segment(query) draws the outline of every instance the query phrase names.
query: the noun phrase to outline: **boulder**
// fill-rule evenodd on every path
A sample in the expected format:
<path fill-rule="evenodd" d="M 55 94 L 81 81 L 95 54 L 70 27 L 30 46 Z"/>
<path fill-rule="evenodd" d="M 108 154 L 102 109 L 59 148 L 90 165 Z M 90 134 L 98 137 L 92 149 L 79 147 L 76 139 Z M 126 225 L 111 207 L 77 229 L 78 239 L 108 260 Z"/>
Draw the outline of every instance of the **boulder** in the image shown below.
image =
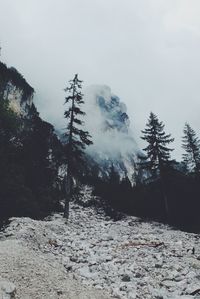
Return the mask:
<path fill-rule="evenodd" d="M 16 289 L 15 285 L 13 283 L 3 280 L 0 279 L 0 298 L 3 299 L 15 299 Z"/>

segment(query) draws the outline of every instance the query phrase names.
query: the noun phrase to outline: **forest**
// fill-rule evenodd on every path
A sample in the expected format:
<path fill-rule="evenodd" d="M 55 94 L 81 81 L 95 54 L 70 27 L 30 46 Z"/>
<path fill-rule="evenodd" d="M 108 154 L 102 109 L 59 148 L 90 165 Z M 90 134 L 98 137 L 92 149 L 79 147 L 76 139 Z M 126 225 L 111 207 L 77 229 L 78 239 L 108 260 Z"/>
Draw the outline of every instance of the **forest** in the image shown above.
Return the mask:
<path fill-rule="evenodd" d="M 28 85 L 23 77 L 13 68 L 9 69 L 1 63 L 0 68 L 0 197 L 0 221 L 2 222 L 13 216 L 27 216 L 36 219 L 41 219 L 55 211 L 62 212 L 65 218 L 69 218 L 70 208 L 70 201 L 76 200 L 83 184 L 92 186 L 94 195 L 99 199 L 90 203 L 98 208 L 103 207 L 106 214 L 116 220 L 122 218 L 124 213 L 137 216 L 149 221 L 154 220 L 164 222 L 186 230 L 200 231 L 200 141 L 196 133 L 187 122 L 183 128 L 182 145 L 184 152 L 182 161 L 177 161 L 171 158 L 173 147 L 174 138 L 165 132 L 165 126 L 152 111 L 141 134 L 141 138 L 146 142 L 146 146 L 134 165 L 136 169 L 133 185 L 124 172 L 124 178 L 121 178 L 111 163 L 109 175 L 105 177 L 97 175 L 98 164 L 91 165 L 85 149 L 92 144 L 92 137 L 89 132 L 84 131 L 83 121 L 84 117 L 84 98 L 82 92 L 82 82 L 77 75 L 70 81 L 65 90 L 66 94 L 65 103 L 66 110 L 62 112 L 66 120 L 66 129 L 62 138 L 58 137 L 53 126 L 49 123 L 41 119 L 33 103 L 26 117 L 20 117 L 9 107 L 9 101 L 5 96 L 6 84 L 10 81 L 24 90 L 24 99 L 34 91 L 32 87 Z"/>

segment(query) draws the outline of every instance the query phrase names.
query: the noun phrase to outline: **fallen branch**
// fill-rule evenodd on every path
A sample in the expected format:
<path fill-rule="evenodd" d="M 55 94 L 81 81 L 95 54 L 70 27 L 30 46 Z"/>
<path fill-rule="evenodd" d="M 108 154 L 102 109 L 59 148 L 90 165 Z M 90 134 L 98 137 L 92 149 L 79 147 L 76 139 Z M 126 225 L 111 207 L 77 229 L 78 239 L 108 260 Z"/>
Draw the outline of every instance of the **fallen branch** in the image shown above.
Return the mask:
<path fill-rule="evenodd" d="M 199 293 L 200 293 L 200 288 L 198 289 L 197 289 L 190 294 L 191 295 L 193 296 Z"/>

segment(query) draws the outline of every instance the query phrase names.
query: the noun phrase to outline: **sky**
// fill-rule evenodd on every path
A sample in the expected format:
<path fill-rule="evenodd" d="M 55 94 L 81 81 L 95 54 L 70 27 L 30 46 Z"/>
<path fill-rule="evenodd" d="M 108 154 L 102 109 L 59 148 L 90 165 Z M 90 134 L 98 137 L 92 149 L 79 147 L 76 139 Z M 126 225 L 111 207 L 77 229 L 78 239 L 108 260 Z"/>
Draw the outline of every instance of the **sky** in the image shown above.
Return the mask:
<path fill-rule="evenodd" d="M 0 0 L 0 26 L 1 60 L 9 66 L 13 66 L 18 69 L 35 89 L 35 101 L 42 117 L 54 124 L 59 128 L 64 128 L 63 114 L 64 108 L 63 104 L 65 95 L 63 90 L 67 85 L 68 80 L 72 79 L 76 72 L 83 81 L 85 87 L 94 84 L 104 84 L 109 86 L 112 90 L 127 106 L 133 132 L 140 147 L 144 145 L 140 139 L 141 131 L 145 126 L 151 110 L 166 124 L 166 132 L 171 134 L 175 137 L 174 148 L 175 146 L 174 157 L 180 159 L 182 153 L 181 146 L 181 139 L 184 123 L 188 121 L 200 136 L 200 23 L 200 0 L 195 0 Z"/>

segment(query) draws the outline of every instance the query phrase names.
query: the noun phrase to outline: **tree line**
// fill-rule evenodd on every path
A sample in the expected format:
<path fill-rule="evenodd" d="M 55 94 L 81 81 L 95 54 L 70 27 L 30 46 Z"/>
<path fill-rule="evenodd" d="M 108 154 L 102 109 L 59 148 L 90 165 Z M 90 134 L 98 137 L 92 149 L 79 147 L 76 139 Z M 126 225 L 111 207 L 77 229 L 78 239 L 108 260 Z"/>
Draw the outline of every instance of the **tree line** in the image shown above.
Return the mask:
<path fill-rule="evenodd" d="M 62 197 L 62 193 L 60 189 L 58 170 L 62 162 L 62 146 L 55 133 L 53 126 L 41 119 L 33 106 L 29 118 L 21 120 L 9 107 L 8 101 L 0 98 L 0 186 L 0 219 L 7 218 L 11 216 L 28 216 L 36 218 L 43 217 L 53 210 L 60 210 L 60 201 Z"/>
<path fill-rule="evenodd" d="M 142 132 L 141 138 L 146 141 L 147 146 L 143 149 L 144 154 L 139 155 L 138 159 L 136 175 L 134 179 L 134 184 L 132 184 L 126 174 L 122 180 L 111 166 L 109 181 L 93 179 L 96 194 L 104 198 L 106 205 L 106 210 L 111 216 L 116 217 L 117 212 L 123 212 L 152 219 L 158 220 L 177 225 L 184 228 L 200 230 L 199 210 L 200 206 L 200 141 L 195 132 L 187 122 L 183 129 L 182 145 L 184 152 L 182 161 L 178 162 L 171 158 L 171 153 L 174 149 L 170 147 L 174 140 L 170 134 L 166 134 L 164 129 L 165 125 L 158 118 L 155 114 L 151 112 L 146 127 Z"/>
<path fill-rule="evenodd" d="M 97 176 L 97 170 L 98 166 L 94 165 L 93 169 L 87 169 L 87 165 L 84 163 L 86 156 L 84 150 L 86 146 L 92 144 L 89 133 L 72 127 L 75 125 L 83 126 L 83 120 L 73 119 L 73 114 L 83 116 L 84 114 L 77 106 L 84 103 L 81 92 L 76 90 L 81 87 L 81 83 L 76 76 L 70 83 L 70 87 L 66 90 L 72 93 L 66 98 L 66 102 L 72 101 L 70 108 L 65 113 L 66 118 L 70 120 L 68 124 L 68 131 L 67 136 L 74 136 L 68 138 L 68 166 L 70 170 L 68 174 L 71 183 L 68 194 L 68 199 L 73 197 L 72 183 L 73 179 L 77 174 L 77 169 L 81 170 L 81 164 L 83 166 L 79 180 L 87 184 L 89 183 L 94 186 L 94 194 L 101 197 L 101 207 L 104 206 L 106 212 L 112 217 L 117 218 L 120 212 L 124 212 L 139 216 L 150 218 L 178 225 L 184 225 L 189 228 L 193 226 L 199 226 L 200 222 L 198 213 L 200 206 L 200 186 L 199 182 L 200 178 L 200 141 L 196 133 L 187 122 L 184 127 L 182 146 L 184 150 L 183 159 L 180 163 L 171 158 L 171 154 L 174 149 L 170 147 L 174 141 L 173 137 L 165 132 L 165 126 L 152 111 L 151 112 L 145 128 L 142 132 L 141 138 L 146 142 L 147 146 L 143 149 L 144 153 L 138 156 L 138 161 L 136 164 L 136 171 L 133 185 L 124 173 L 124 178 L 120 178 L 114 167 L 110 168 L 109 178 L 101 178 Z M 65 215 L 69 216 L 69 201 L 67 201 L 67 213 Z M 69 153 L 70 147 L 75 147 L 75 149 Z"/>
<path fill-rule="evenodd" d="M 34 105 L 30 109 L 28 117 L 23 119 L 17 116 L 9 107 L 9 103 L 1 91 L 0 96 L 0 219 L 12 216 L 29 216 L 35 218 L 40 218 L 54 211 L 63 211 L 64 216 L 67 220 L 69 216 L 69 203 L 73 198 L 79 182 L 92 185 L 94 189 L 94 194 L 101 198 L 100 204 L 110 216 L 117 219 L 122 212 L 138 216 L 159 220 L 178 225 L 200 225 L 198 212 L 200 207 L 200 141 L 195 132 L 188 123 L 185 124 L 182 144 L 184 151 L 182 162 L 178 162 L 171 158 L 172 146 L 174 139 L 170 134 L 166 134 L 164 125 L 155 114 L 151 112 L 145 128 L 142 132 L 141 138 L 146 142 L 146 146 L 138 157 L 133 185 L 125 174 L 121 179 L 113 166 L 110 167 L 108 178 L 100 178 L 95 170 L 98 165 L 88 168 L 88 158 L 85 151 L 86 147 L 92 145 L 92 137 L 84 128 L 84 113 L 81 108 L 84 103 L 82 91 L 82 82 L 76 74 L 65 89 L 66 95 L 65 101 L 66 109 L 64 113 L 66 120 L 66 128 L 61 141 L 56 134 L 53 126 L 41 119 Z M 24 77 L 20 76 L 21 84 L 25 84 Z M 17 76 L 15 71 L 12 71 L 12 76 Z M 7 82 L 3 80 L 3 88 Z"/>
<path fill-rule="evenodd" d="M 67 108 L 63 115 L 67 121 L 67 126 L 61 140 L 56 134 L 53 126 L 41 119 L 34 105 L 29 108 L 25 117 L 19 116 L 10 108 L 6 90 L 8 82 L 11 82 L 20 89 L 25 90 L 25 94 L 33 90 L 26 82 L 24 78 L 14 69 L 8 69 L 5 65 L 0 63 L 2 70 L 0 77 L 0 181 L 0 224 L 3 219 L 7 219 L 12 216 L 29 216 L 35 218 L 42 218 L 51 213 L 57 211 L 63 211 L 64 216 L 67 220 L 69 216 L 69 202 L 74 197 L 75 184 L 80 178 L 85 171 L 86 167 L 84 151 L 86 146 L 92 144 L 91 137 L 88 132 L 82 129 L 84 112 L 79 108 L 84 103 L 81 88 L 82 81 L 78 79 L 78 74 L 71 80 L 65 90 L 67 94 L 65 100 Z"/>

